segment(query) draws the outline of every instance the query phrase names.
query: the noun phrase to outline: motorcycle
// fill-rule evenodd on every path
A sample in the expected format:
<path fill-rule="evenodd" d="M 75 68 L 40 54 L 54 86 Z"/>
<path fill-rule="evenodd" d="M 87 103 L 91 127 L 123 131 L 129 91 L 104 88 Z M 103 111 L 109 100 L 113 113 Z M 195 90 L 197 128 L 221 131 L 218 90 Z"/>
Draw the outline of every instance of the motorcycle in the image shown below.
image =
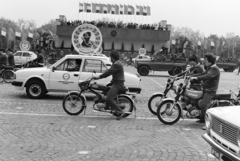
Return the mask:
<path fill-rule="evenodd" d="M 186 78 L 183 83 L 181 83 L 177 86 L 176 91 L 176 97 L 174 98 L 167 98 L 163 99 L 161 103 L 158 107 L 157 112 L 158 119 L 163 123 L 166 124 L 171 125 L 177 122 L 180 118 L 180 117 L 184 118 L 184 110 L 187 118 L 197 118 L 201 116 L 201 111 L 199 107 L 199 102 L 202 101 L 203 95 L 204 95 L 203 91 L 200 91 L 189 89 L 188 88 L 190 77 L 186 77 Z M 232 106 L 239 103 L 240 102 L 236 99 L 232 99 L 230 94 L 216 94 L 216 95 L 211 102 L 209 108 L 212 108 L 222 106 Z"/>
<path fill-rule="evenodd" d="M 108 92 L 110 88 L 111 87 L 98 84 L 95 82 L 93 77 L 89 77 L 86 81 L 79 83 L 80 91 L 72 91 L 67 94 L 64 99 L 62 104 L 65 112 L 70 115 L 78 115 L 84 111 L 84 115 L 86 112 L 87 104 L 86 97 L 82 94 L 87 91 L 91 93 L 95 94 L 96 97 L 94 99 L 93 109 L 96 111 L 109 113 L 117 117 L 121 115 L 109 106 L 106 102 L 106 96 Z M 115 99 L 115 100 L 119 106 L 124 112 L 123 116 L 121 117 L 126 117 L 133 113 L 133 109 L 136 117 L 136 109 L 135 104 L 130 94 L 127 93 L 128 88 L 125 88 L 120 91 Z"/>
<path fill-rule="evenodd" d="M 187 72 L 181 77 L 169 77 L 167 80 L 167 81 L 164 92 L 163 93 L 161 92 L 157 92 L 153 94 L 150 98 L 148 102 L 148 106 L 149 110 L 152 114 L 157 115 L 157 111 L 156 113 L 158 107 L 162 101 L 162 99 L 167 98 L 167 95 L 171 89 L 172 90 L 175 92 L 177 91 L 175 91 L 176 89 L 176 85 L 174 85 L 174 82 L 181 79 L 185 79 L 185 78 L 189 73 L 190 75 L 190 66 L 187 66 L 186 70 L 183 72 Z"/>
<path fill-rule="evenodd" d="M 157 115 L 157 109 L 160 104 L 164 98 L 167 98 L 167 95 L 170 90 L 173 90 L 175 93 L 176 87 L 176 85 L 174 85 L 174 82 L 182 78 L 176 77 L 178 78 L 176 78 L 169 77 L 167 80 L 167 81 L 164 92 L 163 93 L 161 92 L 157 92 L 153 94 L 150 98 L 148 102 L 148 106 L 149 110 L 152 114 Z"/>

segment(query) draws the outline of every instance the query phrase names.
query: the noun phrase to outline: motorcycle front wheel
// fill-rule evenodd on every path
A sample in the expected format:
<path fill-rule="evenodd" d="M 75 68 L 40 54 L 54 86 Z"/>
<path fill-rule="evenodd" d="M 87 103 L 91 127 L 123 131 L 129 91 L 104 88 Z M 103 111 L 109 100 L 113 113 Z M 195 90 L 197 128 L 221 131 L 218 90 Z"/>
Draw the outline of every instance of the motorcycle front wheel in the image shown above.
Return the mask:
<path fill-rule="evenodd" d="M 159 106 L 157 110 L 157 115 L 159 120 L 163 123 L 169 125 L 171 125 L 175 123 L 180 119 L 181 115 L 181 108 L 178 103 L 174 105 L 174 101 L 172 100 L 165 100 L 167 101 L 162 101 L 162 102 Z M 170 112 L 171 107 L 172 108 L 172 109 Z M 172 106 L 173 106 L 174 106 L 173 109 Z"/>
<path fill-rule="evenodd" d="M 5 70 L 2 75 L 3 81 L 6 83 L 12 83 L 13 82 L 14 72 L 11 70 Z"/>
<path fill-rule="evenodd" d="M 78 115 L 84 110 L 85 100 L 76 93 L 72 93 L 74 94 L 69 94 L 66 96 L 65 97 L 62 104 L 64 110 L 67 114 L 72 115 Z"/>
<path fill-rule="evenodd" d="M 158 107 L 161 103 L 163 98 L 164 98 L 163 94 L 159 94 L 151 96 L 148 102 L 148 106 L 149 110 L 152 114 L 157 115 L 157 109 Z"/>
<path fill-rule="evenodd" d="M 134 106 L 132 100 L 126 96 L 118 96 L 118 100 L 116 100 L 117 103 L 124 113 L 125 112 L 132 113 L 134 107 L 132 106 Z M 117 117 L 121 115 L 120 114 L 115 112 L 112 113 L 112 114 Z M 123 116 L 124 118 L 129 116 L 131 114 L 124 114 Z"/>

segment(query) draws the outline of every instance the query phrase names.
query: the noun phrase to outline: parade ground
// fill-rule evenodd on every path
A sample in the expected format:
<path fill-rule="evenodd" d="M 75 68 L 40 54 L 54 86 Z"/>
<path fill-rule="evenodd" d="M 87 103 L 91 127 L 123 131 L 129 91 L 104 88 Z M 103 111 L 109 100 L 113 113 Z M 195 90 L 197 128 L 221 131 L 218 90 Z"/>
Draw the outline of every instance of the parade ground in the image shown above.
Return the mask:
<path fill-rule="evenodd" d="M 200 128 L 205 125 L 197 123 L 195 119 L 182 119 L 177 123 L 173 125 L 165 125 L 159 121 L 157 117 L 151 114 L 147 106 L 148 100 L 154 92 L 163 92 L 168 75 L 167 72 L 156 72 L 148 74 L 150 76 L 141 77 L 141 86 L 142 90 L 141 94 L 136 96 L 136 119 L 133 114 L 127 118 L 117 121 L 113 115 L 95 112 L 92 109 L 93 100 L 90 96 L 88 99 L 88 106 L 85 116 L 83 113 L 77 116 L 69 116 L 63 111 L 62 104 L 65 93 L 49 93 L 42 99 L 34 100 L 27 97 L 25 91 L 21 91 L 15 90 L 11 84 L 4 83 L 0 83 L 0 160 L 5 161 L 83 161 L 158 161 L 211 161 L 216 160 L 211 153 L 210 145 L 201 136 L 206 132 Z M 219 93 L 227 93 L 231 90 L 237 93 L 240 79 L 236 69 L 233 73 L 221 71 Z M 136 69 L 132 67 L 124 67 L 126 72 L 137 73 Z"/>

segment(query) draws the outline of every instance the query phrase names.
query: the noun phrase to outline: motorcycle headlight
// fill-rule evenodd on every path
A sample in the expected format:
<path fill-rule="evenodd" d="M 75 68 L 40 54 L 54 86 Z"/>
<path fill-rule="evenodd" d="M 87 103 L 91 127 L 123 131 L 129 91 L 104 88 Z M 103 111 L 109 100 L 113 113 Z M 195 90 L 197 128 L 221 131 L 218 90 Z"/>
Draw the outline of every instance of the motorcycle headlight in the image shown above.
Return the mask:
<path fill-rule="evenodd" d="M 238 143 L 239 148 L 240 146 L 240 131 L 238 131 L 237 141 Z"/>
<path fill-rule="evenodd" d="M 211 123 L 211 119 L 210 115 L 206 113 L 205 116 L 205 124 L 207 128 L 207 133 L 210 133 Z"/>

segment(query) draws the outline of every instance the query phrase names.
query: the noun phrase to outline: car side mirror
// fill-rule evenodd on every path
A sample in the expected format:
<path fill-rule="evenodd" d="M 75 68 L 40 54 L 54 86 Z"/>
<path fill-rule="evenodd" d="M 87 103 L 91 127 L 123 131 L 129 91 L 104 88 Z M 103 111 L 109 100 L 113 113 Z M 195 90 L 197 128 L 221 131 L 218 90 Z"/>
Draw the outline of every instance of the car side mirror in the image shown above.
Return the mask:
<path fill-rule="evenodd" d="M 93 73 L 96 74 L 96 72 L 97 71 L 93 70 Z"/>
<path fill-rule="evenodd" d="M 52 71 L 53 73 L 56 69 L 56 67 L 52 67 Z"/>

